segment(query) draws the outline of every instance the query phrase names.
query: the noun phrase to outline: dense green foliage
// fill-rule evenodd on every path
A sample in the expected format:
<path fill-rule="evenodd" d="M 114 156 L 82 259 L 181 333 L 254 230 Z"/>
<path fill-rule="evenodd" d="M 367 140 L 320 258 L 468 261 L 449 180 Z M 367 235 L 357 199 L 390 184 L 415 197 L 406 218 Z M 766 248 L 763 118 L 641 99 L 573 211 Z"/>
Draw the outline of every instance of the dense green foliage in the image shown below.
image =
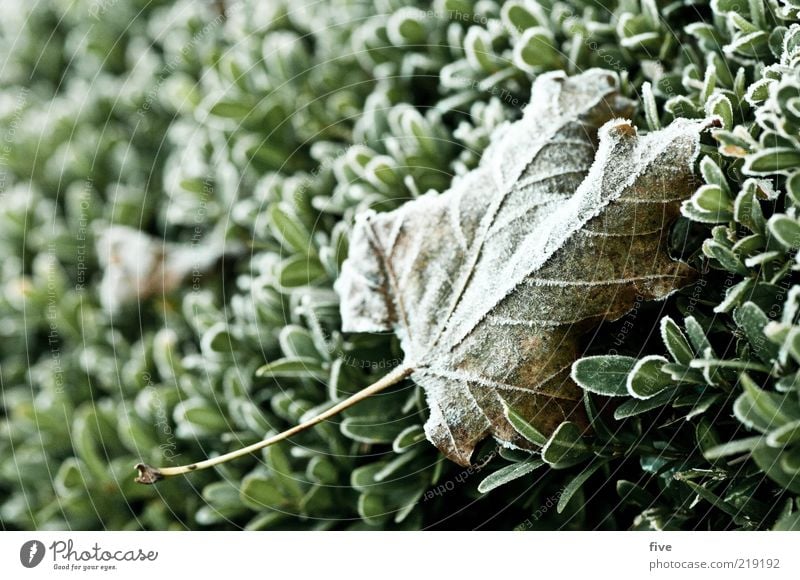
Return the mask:
<path fill-rule="evenodd" d="M 3 5 L 0 81 L 0 334 L 0 520 L 4 528 L 138 529 L 287 528 L 754 529 L 798 527 L 800 485 L 800 294 L 796 251 L 800 245 L 800 7 L 792 0 L 607 0 L 466 1 L 330 0 L 323 2 L 64 0 L 34 4 L 17 0 Z M 418 388 L 409 382 L 258 456 L 150 487 L 134 485 L 132 465 L 141 459 L 160 466 L 192 461 L 254 442 L 376 380 L 403 357 L 393 336 L 341 334 L 334 283 L 354 214 L 362 208 L 390 209 L 428 189 L 440 190 L 476 164 L 494 126 L 520 116 L 536 74 L 556 68 L 576 72 L 595 66 L 617 71 L 625 94 L 640 104 L 635 121 L 643 132 L 681 117 L 717 116 L 718 129 L 703 139 L 702 182 L 672 234 L 675 253 L 702 271 L 697 283 L 660 304 L 642 304 L 627 316 L 586 337 L 587 356 L 573 368 L 594 423 L 587 438 L 565 423 L 536 456 L 486 445 L 467 470 L 446 462 L 424 438 L 425 405 Z M 102 307 L 98 284 L 104 275 L 95 241 L 110 224 L 128 225 L 164 240 L 191 245 L 216 234 L 247 248 L 173 290 L 111 311 Z M 536 441 L 541 437 L 519 421 L 518 429 Z"/>

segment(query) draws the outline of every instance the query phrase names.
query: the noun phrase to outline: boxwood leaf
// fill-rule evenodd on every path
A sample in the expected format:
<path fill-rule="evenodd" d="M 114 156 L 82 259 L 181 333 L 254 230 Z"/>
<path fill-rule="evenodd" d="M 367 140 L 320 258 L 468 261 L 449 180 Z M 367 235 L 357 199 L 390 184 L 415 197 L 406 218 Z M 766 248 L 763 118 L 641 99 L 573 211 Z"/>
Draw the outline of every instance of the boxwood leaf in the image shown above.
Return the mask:
<path fill-rule="evenodd" d="M 584 357 L 573 364 L 571 376 L 575 382 L 585 390 L 605 396 L 628 396 L 626 383 L 628 375 L 634 367 L 637 361 L 631 357 L 612 355 Z"/>
<path fill-rule="evenodd" d="M 647 399 L 672 386 L 674 382 L 670 374 L 662 370 L 663 365 L 667 364 L 669 361 L 663 357 L 658 355 L 649 355 L 637 361 L 627 378 L 626 383 L 626 387 L 629 394 L 635 398 L 640 399 Z"/>
<path fill-rule="evenodd" d="M 519 462 L 506 466 L 484 478 L 478 486 L 478 490 L 482 493 L 486 493 L 503 485 L 526 475 L 546 464 L 542 459 L 531 459 L 530 460 Z"/>

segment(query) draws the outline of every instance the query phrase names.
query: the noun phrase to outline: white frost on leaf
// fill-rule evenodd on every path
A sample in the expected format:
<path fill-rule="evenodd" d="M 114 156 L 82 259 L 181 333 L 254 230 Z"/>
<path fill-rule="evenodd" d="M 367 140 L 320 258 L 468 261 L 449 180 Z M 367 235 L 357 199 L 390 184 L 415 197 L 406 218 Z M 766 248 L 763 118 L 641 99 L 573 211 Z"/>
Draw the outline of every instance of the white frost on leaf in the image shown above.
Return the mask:
<path fill-rule="evenodd" d="M 550 434 L 565 419 L 582 422 L 581 393 L 568 374 L 579 353 L 579 335 L 601 320 L 619 318 L 631 308 L 638 297 L 659 299 L 692 280 L 692 269 L 669 258 L 666 239 L 669 225 L 679 212 L 679 203 L 694 190 L 693 170 L 704 122 L 679 120 L 663 130 L 641 137 L 624 117 L 631 114 L 632 103 L 618 95 L 617 80 L 610 72 L 594 69 L 570 79 L 560 72 L 541 75 L 533 86 L 531 102 L 521 120 L 497 130 L 478 167 L 461 178 L 445 194 L 427 194 L 389 213 L 359 215 L 351 238 L 350 253 L 335 287 L 340 295 L 344 331 L 396 331 L 414 378 L 425 390 L 431 414 L 425 426 L 428 439 L 453 460 L 466 465 L 476 444 L 490 434 L 503 444 L 525 444 L 504 416 L 503 405 L 509 404 L 539 431 Z"/>
<path fill-rule="evenodd" d="M 126 304 L 145 299 L 157 294 L 164 295 L 178 287 L 185 278 L 191 274 L 199 275 L 207 270 L 225 253 L 229 253 L 232 248 L 225 249 L 221 241 L 206 241 L 196 244 L 185 244 L 167 243 L 130 227 L 115 225 L 109 227 L 102 232 L 97 241 L 98 260 L 103 270 L 103 276 L 99 289 L 100 303 L 107 312 L 114 313 Z"/>

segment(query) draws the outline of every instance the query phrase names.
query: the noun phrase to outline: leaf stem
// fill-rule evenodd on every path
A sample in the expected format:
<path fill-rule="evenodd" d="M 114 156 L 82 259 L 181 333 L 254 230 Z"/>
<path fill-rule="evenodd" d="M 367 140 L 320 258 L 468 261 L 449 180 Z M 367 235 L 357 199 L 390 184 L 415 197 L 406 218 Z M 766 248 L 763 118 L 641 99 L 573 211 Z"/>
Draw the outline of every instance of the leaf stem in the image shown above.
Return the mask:
<path fill-rule="evenodd" d="M 228 453 L 202 461 L 181 466 L 158 468 L 142 463 L 136 464 L 135 469 L 139 472 L 134 481 L 144 484 L 152 484 L 162 479 L 205 469 L 222 464 L 265 448 L 306 430 L 336 415 L 358 403 L 402 381 L 415 371 L 413 367 L 404 365 L 395 369 L 377 381 L 354 394 L 325 411 L 293 427 L 278 434 L 250 445 Z"/>

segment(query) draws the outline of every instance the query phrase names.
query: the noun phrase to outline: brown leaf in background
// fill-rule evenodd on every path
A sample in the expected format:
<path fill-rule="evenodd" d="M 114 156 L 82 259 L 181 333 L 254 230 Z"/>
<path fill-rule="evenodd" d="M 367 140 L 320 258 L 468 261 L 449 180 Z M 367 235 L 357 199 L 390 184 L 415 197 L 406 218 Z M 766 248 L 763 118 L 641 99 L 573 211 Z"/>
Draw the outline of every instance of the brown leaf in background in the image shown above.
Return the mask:
<path fill-rule="evenodd" d="M 559 72 L 540 76 L 534 85 L 531 102 L 521 120 L 496 133 L 478 168 L 456 181 L 448 192 L 423 196 L 390 213 L 360 215 L 351 238 L 350 253 L 336 286 L 340 295 L 344 330 L 353 332 L 396 331 L 414 380 L 424 388 L 431 414 L 425 426 L 428 439 L 451 459 L 466 466 L 477 443 L 490 434 L 505 445 L 526 446 L 505 416 L 505 405 L 511 406 L 542 433 L 549 434 L 566 418 L 582 422 L 581 392 L 568 373 L 579 353 L 579 336 L 602 320 L 614 320 L 629 311 L 637 299 L 661 299 L 692 280 L 693 270 L 670 259 L 667 250 L 667 229 L 694 188 L 692 177 L 703 122 L 679 120 L 663 130 L 639 137 L 629 122 L 616 118 L 630 114 L 631 102 L 619 96 L 615 77 L 607 71 L 592 70 L 570 79 Z"/>
<path fill-rule="evenodd" d="M 169 243 L 127 226 L 113 225 L 101 232 L 97 242 L 97 255 L 104 274 L 99 287 L 100 302 L 107 312 L 114 313 L 127 304 L 134 303 L 159 295 L 163 296 L 177 288 L 191 274 L 195 279 L 194 283 L 224 255 L 240 252 L 238 244 L 226 244 L 222 236 L 216 233 L 193 244 Z"/>

